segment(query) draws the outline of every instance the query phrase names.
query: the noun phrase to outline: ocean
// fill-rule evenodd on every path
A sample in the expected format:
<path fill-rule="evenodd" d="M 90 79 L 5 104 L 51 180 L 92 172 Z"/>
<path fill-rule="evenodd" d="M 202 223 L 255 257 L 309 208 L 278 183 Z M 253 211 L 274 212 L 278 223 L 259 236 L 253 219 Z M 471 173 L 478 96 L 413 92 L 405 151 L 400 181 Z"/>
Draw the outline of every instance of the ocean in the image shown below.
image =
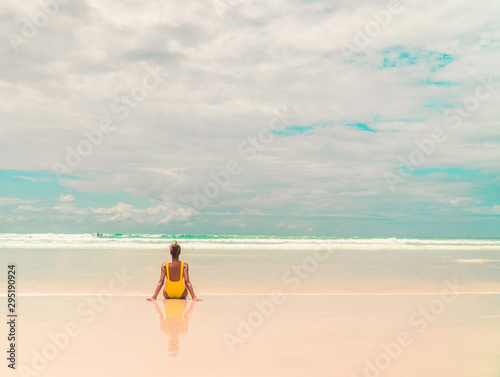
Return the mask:
<path fill-rule="evenodd" d="M 300 237 L 284 236 L 248 236 L 226 235 L 175 235 L 153 234 L 97 234 L 55 234 L 51 233 L 37 234 L 0 233 L 0 248 L 139 248 L 156 249 L 166 248 L 172 242 L 176 240 L 187 248 L 199 250 L 216 249 L 233 249 L 252 250 L 263 249 L 286 250 L 295 250 L 317 246 L 323 248 L 341 250 L 347 249 L 368 250 L 500 250 L 500 239 L 420 238 L 382 238 L 316 237 L 304 236 Z"/>
<path fill-rule="evenodd" d="M 19 277 L 18 292 L 22 295 L 55 295 L 106 294 L 151 296 L 159 277 L 161 264 L 170 258 L 167 246 L 175 239 L 182 246 L 181 259 L 189 264 L 191 281 L 197 295 L 266 295 L 276 291 L 291 295 L 381 295 L 436 294 L 454 283 L 462 293 L 495 294 L 500 293 L 500 239 L 355 238 L 317 237 L 245 236 L 217 235 L 103 234 L 98 237 L 94 234 L 20 234 L 2 233 L 0 237 L 0 261 L 3 265 L 16 264 Z M 118 292 L 110 291 L 108 286 L 116 274 L 124 274 L 130 278 L 130 285 Z M 5 295 L 7 287 L 0 287 L 0 294 Z"/>

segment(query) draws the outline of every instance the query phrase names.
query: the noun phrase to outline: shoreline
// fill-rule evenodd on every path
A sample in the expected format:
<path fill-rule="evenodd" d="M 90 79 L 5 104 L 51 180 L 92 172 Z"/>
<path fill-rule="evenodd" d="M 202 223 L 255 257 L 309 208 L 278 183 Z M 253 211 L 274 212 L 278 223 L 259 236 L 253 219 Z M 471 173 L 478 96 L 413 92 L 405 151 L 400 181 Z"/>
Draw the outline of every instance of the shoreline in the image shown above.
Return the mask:
<path fill-rule="evenodd" d="M 297 296 L 310 296 L 314 297 L 319 296 L 401 296 L 427 296 L 440 295 L 443 293 L 441 292 L 409 293 L 287 293 L 283 292 L 279 295 L 292 297 Z M 147 298 L 151 295 L 136 293 L 110 293 L 112 294 L 104 293 L 17 293 L 16 296 L 21 297 L 60 297 L 83 296 L 96 296 L 131 297 L 143 297 Z M 235 297 L 246 296 L 269 296 L 273 293 L 206 293 L 202 294 L 197 294 L 198 297 L 214 296 L 219 297 L 231 296 Z M 456 292 L 457 295 L 499 295 L 500 292 Z M 7 293 L 0 293 L 0 297 L 7 297 Z M 157 298 L 157 302 L 164 299 Z M 191 299 L 187 297 L 186 301 L 191 301 Z"/>

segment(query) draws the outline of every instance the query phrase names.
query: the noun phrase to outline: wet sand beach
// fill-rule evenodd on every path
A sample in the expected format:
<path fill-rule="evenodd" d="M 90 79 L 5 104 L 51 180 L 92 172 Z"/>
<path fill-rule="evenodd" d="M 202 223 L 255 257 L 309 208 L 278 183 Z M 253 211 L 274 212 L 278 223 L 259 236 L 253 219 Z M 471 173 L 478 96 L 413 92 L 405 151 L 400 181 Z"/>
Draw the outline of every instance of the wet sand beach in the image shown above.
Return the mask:
<path fill-rule="evenodd" d="M 106 376 L 110 375 L 133 376 L 141 375 L 206 376 L 273 376 L 278 375 L 301 376 L 305 373 L 314 376 L 452 376 L 496 377 L 500 366 L 500 341 L 497 335 L 500 328 L 500 295 L 454 294 L 450 291 L 445 295 L 317 295 L 313 296 L 225 295 L 205 295 L 202 302 L 187 300 L 147 302 L 143 296 L 28 296 L 19 298 L 19 355 L 20 376 L 32 371 L 41 376 Z"/>
<path fill-rule="evenodd" d="M 169 259 L 165 248 L 113 248 L 105 247 L 67 248 L 60 246 L 3 248 L 0 258 L 1 265 L 16 264 L 17 322 L 17 370 L 4 369 L 6 375 L 64 377 L 120 375 L 126 377 L 148 374 L 182 376 L 286 376 L 407 377 L 461 377 L 498 377 L 500 354 L 500 283 L 499 279 L 500 251 L 482 243 L 470 250 L 453 249 L 367 250 L 351 250 L 331 248 L 293 249 L 286 240 L 279 240 L 281 248 L 262 249 L 259 239 L 257 245 L 248 242 L 245 249 L 234 249 L 220 242 L 221 249 L 184 247 L 180 259 L 189 263 L 191 281 L 196 293 L 204 301 L 178 300 L 164 301 L 160 294 L 156 302 L 148 302 L 158 281 L 161 263 Z M 0 288 L 0 306 L 5 319 L 7 306 L 6 285 Z M 5 320 L 4 333 L 9 333 Z"/>

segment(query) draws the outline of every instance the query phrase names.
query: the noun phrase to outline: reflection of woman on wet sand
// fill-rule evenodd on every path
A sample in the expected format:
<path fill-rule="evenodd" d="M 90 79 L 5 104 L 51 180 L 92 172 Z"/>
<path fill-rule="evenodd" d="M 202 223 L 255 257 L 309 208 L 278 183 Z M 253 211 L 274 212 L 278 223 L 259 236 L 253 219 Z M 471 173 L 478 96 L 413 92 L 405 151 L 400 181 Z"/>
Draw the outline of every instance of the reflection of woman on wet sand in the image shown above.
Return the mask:
<path fill-rule="evenodd" d="M 179 256 L 181 251 L 180 245 L 176 242 L 170 245 L 170 253 L 172 257 L 171 262 L 166 262 L 161 265 L 161 275 L 154 294 L 151 298 L 146 300 L 151 301 L 156 300 L 157 296 L 163 285 L 165 282 L 165 289 L 163 290 L 163 294 L 166 299 L 183 299 L 187 297 L 188 291 L 194 301 L 202 301 L 198 299 L 195 294 L 189 279 L 189 268 L 188 264 L 179 260 Z"/>
<path fill-rule="evenodd" d="M 187 304 L 186 300 L 164 300 L 164 305 L 166 318 L 165 319 L 156 301 L 154 302 L 156 311 L 160 322 L 160 330 L 162 333 L 170 338 L 168 349 L 170 355 L 176 357 L 179 350 L 179 337 L 188 331 L 188 323 L 195 305 L 194 302 L 191 302 L 188 310 L 186 311 Z"/>

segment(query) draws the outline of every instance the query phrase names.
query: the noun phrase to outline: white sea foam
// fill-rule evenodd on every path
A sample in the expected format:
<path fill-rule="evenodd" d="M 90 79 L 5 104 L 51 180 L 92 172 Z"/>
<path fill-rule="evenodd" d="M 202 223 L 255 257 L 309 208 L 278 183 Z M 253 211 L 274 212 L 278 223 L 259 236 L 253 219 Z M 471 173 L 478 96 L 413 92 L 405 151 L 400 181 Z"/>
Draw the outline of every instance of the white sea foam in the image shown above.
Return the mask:
<path fill-rule="evenodd" d="M 314 247 L 330 250 L 460 250 L 500 250 L 500 239 L 434 239 L 412 238 L 349 238 L 303 237 L 251 236 L 194 236 L 186 235 L 172 236 L 156 234 L 151 235 L 147 234 L 123 235 L 115 234 L 105 235 L 98 237 L 94 234 L 28 234 L 0 233 L 0 248 L 49 248 L 112 249 L 116 248 L 145 249 L 157 249 L 166 248 L 176 238 L 184 249 L 213 250 L 222 250 L 226 249 L 237 250 L 297 250 Z"/>

